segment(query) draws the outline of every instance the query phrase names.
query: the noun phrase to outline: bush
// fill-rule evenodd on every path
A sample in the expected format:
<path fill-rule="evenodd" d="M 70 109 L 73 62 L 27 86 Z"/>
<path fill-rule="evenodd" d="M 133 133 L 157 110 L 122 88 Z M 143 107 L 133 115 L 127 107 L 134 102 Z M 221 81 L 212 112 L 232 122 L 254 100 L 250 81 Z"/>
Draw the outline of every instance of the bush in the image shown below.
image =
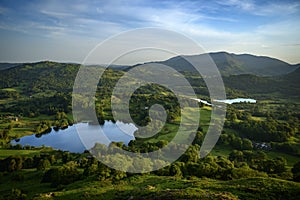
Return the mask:
<path fill-rule="evenodd" d="M 295 164 L 294 165 L 292 169 L 293 176 L 293 180 L 299 182 L 300 182 L 300 161 Z"/>
<path fill-rule="evenodd" d="M 232 179 L 251 178 L 256 177 L 268 177 L 268 175 L 266 173 L 257 171 L 252 169 L 247 166 L 244 166 L 240 168 L 236 168 L 232 169 L 231 175 Z"/>
<path fill-rule="evenodd" d="M 10 194 L 7 199 L 10 200 L 25 200 L 27 196 L 22 190 L 18 189 L 12 189 Z"/>
<path fill-rule="evenodd" d="M 37 170 L 40 171 L 41 171 L 45 170 L 51 166 L 51 164 L 49 160 L 47 159 L 41 159 L 39 162 L 38 167 L 37 165 Z"/>
<path fill-rule="evenodd" d="M 77 168 L 77 164 L 75 162 L 71 161 L 61 167 L 52 168 L 47 171 L 46 172 L 43 177 L 42 182 L 45 183 L 49 182 L 54 187 L 55 187 L 61 184 L 64 185 L 66 185 L 74 182 L 81 179 L 81 174 Z"/>

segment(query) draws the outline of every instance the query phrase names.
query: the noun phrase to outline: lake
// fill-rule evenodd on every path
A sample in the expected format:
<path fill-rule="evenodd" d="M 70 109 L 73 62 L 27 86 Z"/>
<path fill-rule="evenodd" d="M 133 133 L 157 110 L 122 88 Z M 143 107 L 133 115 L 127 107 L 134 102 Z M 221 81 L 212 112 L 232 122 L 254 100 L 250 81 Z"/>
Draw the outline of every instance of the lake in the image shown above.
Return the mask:
<path fill-rule="evenodd" d="M 40 147 L 41 146 L 48 146 L 54 149 L 58 149 L 71 152 L 82 153 L 85 149 L 90 149 L 97 143 L 108 145 L 113 141 L 116 142 L 122 142 L 127 145 L 130 141 L 135 139 L 134 133 L 137 129 L 133 124 L 129 123 L 125 123 L 118 121 L 114 123 L 110 121 L 105 121 L 104 125 L 101 126 L 97 125 L 91 125 L 87 123 L 80 123 L 70 126 L 66 129 L 56 131 L 52 129 L 50 133 L 44 134 L 40 137 L 36 137 L 35 135 L 25 136 L 16 140 L 12 140 L 11 143 L 12 145 L 20 144 L 23 146 L 27 145 L 32 146 Z M 246 102 L 252 103 L 256 103 L 256 100 L 252 99 L 242 98 L 235 98 L 237 99 L 215 100 L 213 101 L 223 102 L 228 104 Z M 209 102 L 199 99 L 193 99 L 204 104 L 211 105 Z"/>
<path fill-rule="evenodd" d="M 222 102 L 227 104 L 240 103 L 256 103 L 256 100 L 255 99 L 245 98 L 237 98 L 233 99 L 219 100 L 213 100 L 217 102 Z"/>
<path fill-rule="evenodd" d="M 101 126 L 97 125 L 90 125 L 87 123 L 80 123 L 69 126 L 67 129 L 55 131 L 53 128 L 50 133 L 42 135 L 41 137 L 36 137 L 35 135 L 25 136 L 16 140 L 12 140 L 11 143 L 12 145 L 20 144 L 23 146 L 27 145 L 39 147 L 45 145 L 43 146 L 48 146 L 54 149 L 58 149 L 77 153 L 81 153 L 85 150 L 93 147 L 95 143 L 99 143 L 103 144 L 108 145 L 113 141 L 118 142 L 122 142 L 127 145 L 130 141 L 135 139 L 134 132 L 138 129 L 132 124 L 125 123 L 118 121 L 114 123 L 110 121 L 105 121 L 104 125 Z"/>
<path fill-rule="evenodd" d="M 236 98 L 234 99 L 218 100 L 213 100 L 216 102 L 222 102 L 227 104 L 240 103 L 256 103 L 256 100 L 255 99 L 245 98 Z M 192 99 L 207 105 L 211 106 L 212 104 L 204 100 L 193 98 Z"/>

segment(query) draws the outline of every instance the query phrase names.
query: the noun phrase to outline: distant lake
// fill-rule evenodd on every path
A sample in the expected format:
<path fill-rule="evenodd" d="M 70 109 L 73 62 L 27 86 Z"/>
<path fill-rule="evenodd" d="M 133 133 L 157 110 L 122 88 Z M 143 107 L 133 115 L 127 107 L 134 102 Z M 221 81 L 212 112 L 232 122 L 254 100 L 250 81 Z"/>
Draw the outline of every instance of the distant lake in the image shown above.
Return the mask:
<path fill-rule="evenodd" d="M 237 99 L 233 99 L 219 100 L 215 100 L 213 101 L 226 103 L 228 104 L 239 103 L 256 103 L 256 100 L 255 99 L 245 98 L 235 98 Z"/>
<path fill-rule="evenodd" d="M 110 121 L 105 121 L 104 125 L 101 126 L 97 125 L 91 125 L 87 123 L 80 123 L 70 126 L 66 129 L 56 131 L 52 129 L 50 133 L 44 134 L 40 137 L 37 138 L 35 134 L 29 136 L 25 136 L 16 140 L 12 140 L 11 143 L 12 145 L 20 144 L 23 146 L 27 145 L 32 146 L 38 147 L 43 146 L 48 146 L 54 149 L 58 149 L 72 152 L 76 152 L 81 153 L 86 149 L 90 149 L 97 143 L 108 145 L 113 141 L 116 142 L 122 142 L 127 145 L 130 141 L 135 139 L 134 133 L 137 129 L 133 124 L 129 123 L 125 123 L 118 121 L 114 123 Z M 256 100 L 252 99 L 244 98 L 235 98 L 237 99 L 215 100 L 213 101 L 223 102 L 228 104 L 246 102 L 252 103 L 256 103 Z M 200 99 L 193 99 L 208 105 L 212 104 L 208 102 Z"/>
<path fill-rule="evenodd" d="M 256 100 L 255 99 L 245 98 L 236 98 L 234 99 L 218 100 L 213 100 L 216 102 L 222 102 L 227 104 L 240 103 L 256 103 Z M 211 106 L 212 104 L 204 100 L 193 98 L 192 99 L 207 105 Z"/>
<path fill-rule="evenodd" d="M 11 143 L 12 145 L 20 144 L 23 146 L 27 145 L 39 147 L 45 145 L 43 146 L 48 146 L 54 149 L 58 149 L 72 152 L 81 153 L 85 150 L 93 147 L 95 143 L 99 143 L 109 145 L 111 141 L 118 142 L 122 142 L 127 145 L 130 141 L 135 139 L 133 134 L 138 129 L 132 124 L 125 123 L 118 121 L 114 123 L 110 121 L 105 121 L 104 125 L 101 126 L 97 125 L 90 125 L 87 123 L 80 123 L 70 126 L 66 129 L 56 131 L 52 129 L 50 133 L 44 134 L 40 137 L 36 137 L 35 135 L 25 136 L 20 138 L 16 140 L 12 140 Z"/>

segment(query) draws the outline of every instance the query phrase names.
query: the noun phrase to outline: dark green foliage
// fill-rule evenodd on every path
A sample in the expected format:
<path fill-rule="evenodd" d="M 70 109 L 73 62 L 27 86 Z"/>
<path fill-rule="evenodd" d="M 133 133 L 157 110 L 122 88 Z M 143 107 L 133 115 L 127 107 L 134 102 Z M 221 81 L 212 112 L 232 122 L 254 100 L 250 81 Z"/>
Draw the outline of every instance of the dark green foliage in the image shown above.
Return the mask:
<path fill-rule="evenodd" d="M 299 182 L 300 182 L 300 161 L 298 162 L 293 166 L 292 170 L 293 176 L 293 180 Z"/>
<path fill-rule="evenodd" d="M 288 123 L 276 121 L 274 120 L 264 121 L 246 120 L 244 121 L 239 123 L 235 123 L 231 126 L 235 129 L 239 130 L 242 134 L 248 138 L 256 141 L 269 142 L 273 141 L 274 142 L 283 142 L 287 141 L 289 137 L 293 136 L 295 133 Z"/>
<path fill-rule="evenodd" d="M 17 171 L 21 169 L 22 169 L 23 165 L 23 162 L 22 157 L 18 156 L 11 156 L 4 159 L 5 160 L 0 160 L 0 171 L 5 171 L 12 172 Z"/>
<path fill-rule="evenodd" d="M 263 171 L 269 174 L 278 174 L 282 173 L 286 171 L 286 160 L 284 158 L 280 157 L 273 159 L 269 159 L 261 161 L 261 162 L 258 166 L 258 170 Z"/>
<path fill-rule="evenodd" d="M 43 171 L 50 167 L 51 165 L 50 161 L 47 159 L 41 159 L 38 164 L 37 166 L 37 170 L 42 171 Z"/>
<path fill-rule="evenodd" d="M 43 177 L 42 182 L 50 182 L 52 186 L 56 186 L 61 185 L 59 184 L 66 185 L 72 183 L 80 179 L 81 178 L 81 174 L 77 168 L 77 164 L 75 162 L 71 161 L 60 167 L 54 167 L 45 172 L 44 176 Z"/>
<path fill-rule="evenodd" d="M 27 196 L 22 190 L 18 189 L 12 189 L 10 194 L 7 198 L 7 200 L 25 200 Z"/>

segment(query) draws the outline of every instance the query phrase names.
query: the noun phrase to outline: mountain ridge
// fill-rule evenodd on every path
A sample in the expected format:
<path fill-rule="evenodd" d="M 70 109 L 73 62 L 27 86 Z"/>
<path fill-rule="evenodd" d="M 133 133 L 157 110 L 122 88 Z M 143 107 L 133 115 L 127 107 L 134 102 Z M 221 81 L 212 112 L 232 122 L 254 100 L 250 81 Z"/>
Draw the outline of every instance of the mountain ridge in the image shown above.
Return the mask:
<path fill-rule="evenodd" d="M 279 76 L 287 74 L 294 71 L 300 67 L 300 64 L 290 64 L 276 58 L 272 58 L 267 56 L 260 56 L 244 53 L 246 54 L 235 54 L 222 51 L 220 52 L 212 52 L 203 54 L 193 55 L 184 55 L 176 56 L 166 60 L 162 61 L 156 61 L 143 63 L 145 64 L 154 63 L 163 64 L 171 67 L 178 71 L 195 71 L 194 67 L 184 59 L 189 58 L 196 60 L 207 59 L 207 54 L 214 61 L 220 72 L 222 76 L 238 75 L 243 74 L 251 74 L 259 76 Z M 76 63 L 70 63 L 50 61 L 37 61 L 39 62 L 17 63 L 0 63 L 0 71 L 7 69 L 21 66 L 29 64 L 32 65 L 36 64 L 51 63 L 70 64 L 81 65 Z M 127 70 L 143 64 L 136 64 L 131 66 L 121 65 L 114 65 L 109 68 L 120 70 Z"/>
<path fill-rule="evenodd" d="M 209 55 L 216 65 L 223 76 L 235 75 L 246 74 L 253 74 L 259 76 L 278 76 L 282 75 L 287 74 L 299 68 L 300 64 L 292 65 L 278 59 L 265 56 L 259 56 L 248 54 L 237 54 L 225 52 L 214 52 L 210 53 L 195 55 L 185 55 L 173 57 L 167 60 L 155 63 L 165 64 L 179 71 L 193 71 L 195 70 L 190 63 L 187 62 L 184 58 L 194 59 L 198 60 L 203 59 L 207 59 L 207 55 Z"/>

